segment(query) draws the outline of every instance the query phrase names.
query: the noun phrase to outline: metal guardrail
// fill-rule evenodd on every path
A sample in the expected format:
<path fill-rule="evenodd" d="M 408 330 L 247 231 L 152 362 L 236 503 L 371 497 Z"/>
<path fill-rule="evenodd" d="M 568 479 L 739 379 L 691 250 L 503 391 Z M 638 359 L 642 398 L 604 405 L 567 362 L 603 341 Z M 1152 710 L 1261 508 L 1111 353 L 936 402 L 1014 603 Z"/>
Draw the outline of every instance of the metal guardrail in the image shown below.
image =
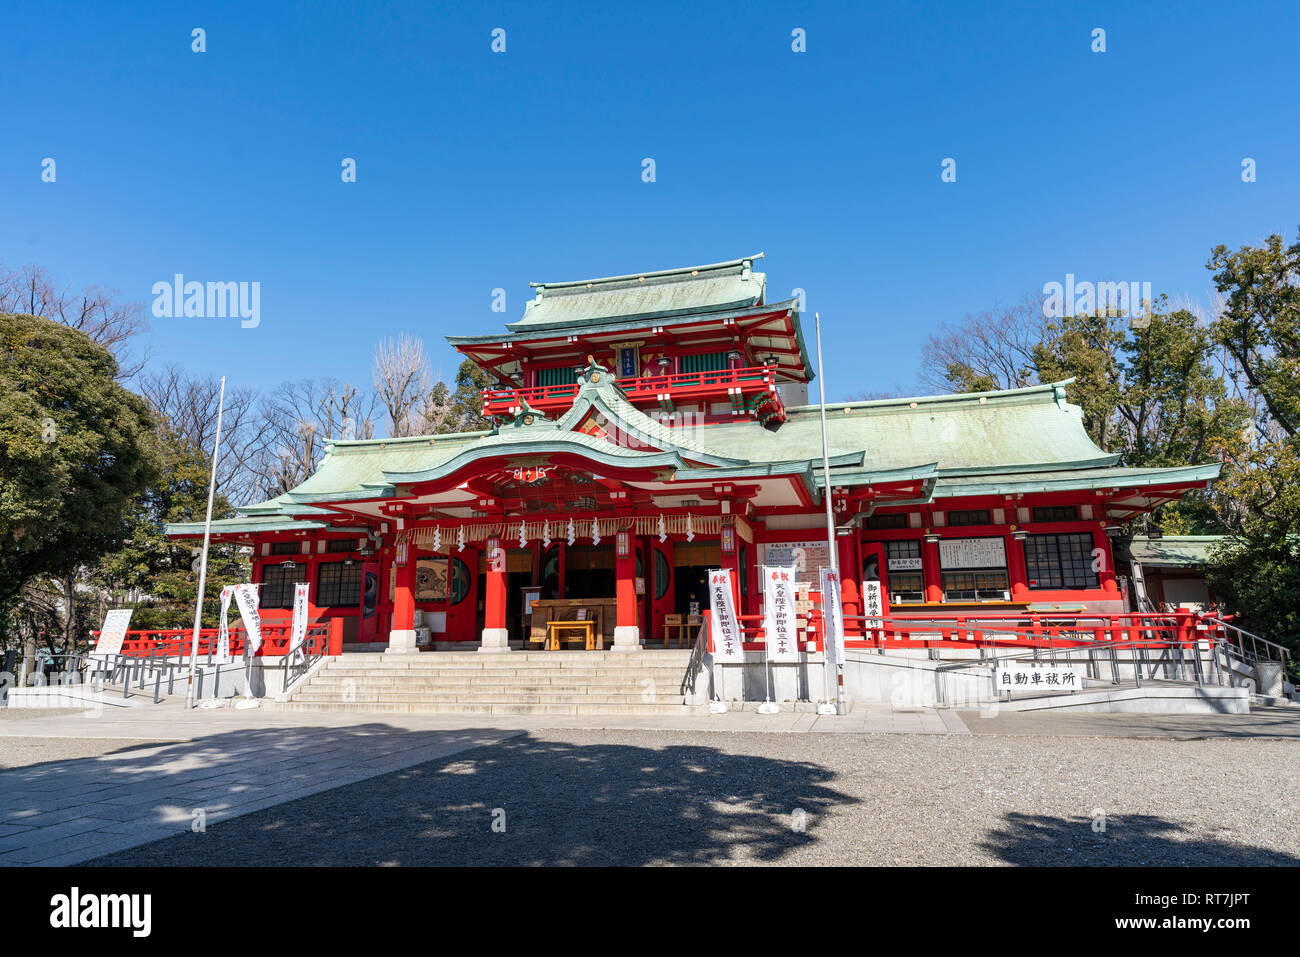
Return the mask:
<path fill-rule="evenodd" d="M 318 661 L 327 655 L 329 646 L 329 629 L 316 626 L 309 628 L 303 640 L 289 649 L 284 656 L 282 661 L 283 675 L 281 693 L 287 692 L 292 684 L 307 674 Z"/>
<path fill-rule="evenodd" d="M 692 653 L 679 691 L 684 695 L 695 693 L 696 679 L 703 666 L 703 659 L 707 650 L 709 629 L 707 612 L 697 634 L 692 649 Z"/>
<path fill-rule="evenodd" d="M 1012 653 L 983 657 L 976 662 L 954 662 L 940 671 L 953 671 L 971 667 L 997 667 L 1002 662 L 1023 661 L 1031 651 L 1035 661 L 1043 660 L 1044 653 L 1054 665 L 1061 656 L 1069 660 L 1075 654 L 1088 655 L 1089 680 L 1104 681 L 1100 671 L 1104 662 L 1110 665 L 1112 685 L 1121 684 L 1119 652 L 1133 650 L 1132 664 L 1135 686 L 1141 689 L 1144 671 L 1148 671 L 1147 680 L 1155 680 L 1155 672 L 1162 669 L 1172 674 L 1168 680 L 1194 682 L 1199 688 L 1210 685 L 1236 687 L 1237 683 L 1232 669 L 1221 667 L 1219 654 L 1226 643 L 1224 639 L 1209 637 L 1186 643 L 1176 643 L 1164 641 L 1134 641 L 1097 643 L 1091 646 L 1076 646 L 1051 649 L 1035 648 Z M 1201 652 L 1201 643 L 1209 644 L 1208 664 Z M 1136 653 L 1146 651 L 1159 652 L 1155 660 Z"/>
<path fill-rule="evenodd" d="M 22 656 L 15 688 L 90 686 L 102 695 L 105 685 L 121 686 L 123 698 L 130 698 L 133 686 L 137 692 L 145 692 L 147 681 L 152 687 L 152 703 L 161 702 L 164 678 L 168 695 L 174 694 L 178 675 L 183 682 L 188 677 L 188 665 L 158 657 L 152 652 L 148 656 L 84 653 Z M 201 697 L 205 674 L 202 669 L 197 669 L 198 696 Z M 46 673 L 45 663 L 54 662 L 53 674 L 60 677 L 52 681 Z M 39 667 L 28 671 L 28 662 L 35 662 Z M 30 680 L 38 675 L 41 680 L 36 682 Z M 68 680 L 71 675 L 78 676 L 73 680 Z"/>
<path fill-rule="evenodd" d="M 1224 630 L 1225 637 L 1230 630 L 1237 636 L 1236 640 L 1228 642 L 1230 648 L 1234 646 L 1241 650 L 1238 656 L 1251 665 L 1257 662 L 1275 662 L 1280 664 L 1284 673 L 1292 667 L 1289 648 L 1244 630 L 1220 618 L 1205 615 L 1202 621 L 1215 625 Z"/>

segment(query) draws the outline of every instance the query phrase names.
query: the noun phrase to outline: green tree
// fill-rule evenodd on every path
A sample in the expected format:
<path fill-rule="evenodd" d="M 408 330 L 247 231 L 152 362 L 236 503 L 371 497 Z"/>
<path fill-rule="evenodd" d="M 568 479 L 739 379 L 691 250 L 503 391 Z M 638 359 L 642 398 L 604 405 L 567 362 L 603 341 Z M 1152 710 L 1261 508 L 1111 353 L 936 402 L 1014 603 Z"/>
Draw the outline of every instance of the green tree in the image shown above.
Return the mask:
<path fill-rule="evenodd" d="M 178 628 L 192 625 L 197 578 L 192 557 L 196 542 L 168 540 L 164 534 L 164 524 L 204 521 L 211 463 L 209 454 L 187 443 L 182 434 L 163 421 L 157 432 L 162 467 L 159 479 L 141 495 L 132 513 L 130 530 L 121 547 L 101 560 L 91 577 L 104 599 L 99 615 L 110 606 L 134 605 L 133 628 Z M 249 580 L 250 564 L 234 545 L 216 542 L 210 546 L 208 574 L 205 584 L 204 623 L 214 625 L 222 586 Z M 213 520 L 233 516 L 234 509 L 219 491 L 214 499 Z"/>
<path fill-rule="evenodd" d="M 1246 448 L 1235 451 L 1212 496 L 1216 511 L 1234 535 L 1212 554 L 1207 576 L 1211 587 L 1247 629 L 1300 650 L 1300 435 L 1300 241 L 1287 247 L 1282 236 L 1274 234 L 1259 247 L 1245 246 L 1233 253 L 1221 245 L 1212 250 L 1207 266 L 1225 302 L 1219 317 L 1211 327 L 1211 336 L 1231 358 L 1230 380 L 1253 406 L 1253 427 Z"/>
<path fill-rule="evenodd" d="M 451 417 L 452 425 L 444 431 L 450 432 L 461 432 L 486 430 L 491 428 L 491 422 L 482 415 L 482 391 L 497 384 L 493 378 L 471 360 L 467 358 L 460 364 L 455 379 L 455 391 L 451 398 L 453 413 Z"/>
<path fill-rule="evenodd" d="M 160 463 L 154 435 L 154 420 L 146 402 L 117 383 L 118 366 L 110 353 L 83 333 L 45 318 L 0 313 L 0 608 L 11 602 L 31 579 L 44 574 L 72 580 L 79 566 L 91 564 L 119 546 L 128 531 L 133 504 L 159 473 Z M 75 601 L 71 601 L 66 625 L 69 635 L 75 631 Z"/>

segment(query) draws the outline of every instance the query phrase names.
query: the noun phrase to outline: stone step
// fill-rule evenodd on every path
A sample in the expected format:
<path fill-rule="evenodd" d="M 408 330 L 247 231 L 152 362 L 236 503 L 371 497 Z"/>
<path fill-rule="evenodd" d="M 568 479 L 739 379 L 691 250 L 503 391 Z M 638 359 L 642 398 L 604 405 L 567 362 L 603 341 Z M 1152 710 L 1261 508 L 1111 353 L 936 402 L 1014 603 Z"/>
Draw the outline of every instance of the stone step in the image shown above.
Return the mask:
<path fill-rule="evenodd" d="M 391 693 L 403 690 L 419 690 L 430 693 L 466 693 L 477 691 L 488 693 L 639 693 L 652 689 L 658 692 L 672 693 L 681 687 L 681 681 L 648 683 L 632 682 L 605 682 L 586 684 L 567 682 L 548 683 L 540 682 L 515 683 L 511 682 L 394 682 L 370 681 L 344 682 L 321 680 L 309 682 L 301 686 L 304 690 L 340 692 L 347 689 L 360 693 Z"/>
<path fill-rule="evenodd" d="M 680 714 L 691 713 L 691 708 L 681 704 L 481 704 L 457 703 L 383 703 L 301 702 L 293 701 L 275 703 L 270 710 L 376 714 L 389 713 L 432 714 L 533 715 L 665 714 Z"/>
<path fill-rule="evenodd" d="M 307 691 L 292 699 L 297 702 L 340 703 L 421 703 L 443 704 L 448 703 L 491 704 L 671 704 L 681 706 L 685 699 L 681 694 L 656 696 L 655 700 L 644 702 L 639 694 L 551 694 L 547 693 L 493 694 L 476 693 L 455 695 L 433 695 L 417 692 L 397 692 L 386 694 L 359 694 L 346 696 L 336 694 L 312 693 Z"/>

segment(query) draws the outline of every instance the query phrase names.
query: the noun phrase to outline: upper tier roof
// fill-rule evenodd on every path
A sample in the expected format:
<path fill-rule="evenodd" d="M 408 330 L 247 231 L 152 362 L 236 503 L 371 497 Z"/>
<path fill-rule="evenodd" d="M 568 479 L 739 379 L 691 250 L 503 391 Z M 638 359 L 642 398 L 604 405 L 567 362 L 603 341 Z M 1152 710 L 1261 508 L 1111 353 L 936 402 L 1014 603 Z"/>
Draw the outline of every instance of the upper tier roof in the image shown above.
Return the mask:
<path fill-rule="evenodd" d="M 753 262 L 764 254 L 760 253 L 747 258 L 712 264 L 602 278 L 550 283 L 530 283 L 536 291 L 536 297 L 527 303 L 523 319 L 507 326 L 511 330 L 613 319 L 650 319 L 750 307 L 764 302 L 766 274 L 753 272 Z"/>

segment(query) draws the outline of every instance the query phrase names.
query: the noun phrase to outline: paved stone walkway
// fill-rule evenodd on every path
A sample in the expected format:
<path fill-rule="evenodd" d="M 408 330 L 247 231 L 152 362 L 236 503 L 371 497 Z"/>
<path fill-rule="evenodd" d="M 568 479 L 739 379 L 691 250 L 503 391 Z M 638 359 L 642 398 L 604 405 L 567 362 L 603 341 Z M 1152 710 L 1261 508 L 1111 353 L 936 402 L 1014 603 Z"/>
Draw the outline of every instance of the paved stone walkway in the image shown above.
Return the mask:
<path fill-rule="evenodd" d="M 959 735 L 970 734 L 956 713 L 922 709 L 899 711 L 885 705 L 859 705 L 847 716 L 824 716 L 786 711 L 772 716 L 746 711 L 719 715 L 701 714 L 592 717 L 503 717 L 440 715 L 365 715 L 222 709 L 187 711 L 178 703 L 141 708 L 107 709 L 92 713 L 62 709 L 47 715 L 0 716 L 0 750 L 6 739 L 102 739 L 111 750 L 65 760 L 39 761 L 40 751 L 4 763 L 29 763 L 0 770 L 0 865 L 69 865 L 190 830 L 201 810 L 206 825 L 506 739 L 525 732 L 549 729 Z"/>

